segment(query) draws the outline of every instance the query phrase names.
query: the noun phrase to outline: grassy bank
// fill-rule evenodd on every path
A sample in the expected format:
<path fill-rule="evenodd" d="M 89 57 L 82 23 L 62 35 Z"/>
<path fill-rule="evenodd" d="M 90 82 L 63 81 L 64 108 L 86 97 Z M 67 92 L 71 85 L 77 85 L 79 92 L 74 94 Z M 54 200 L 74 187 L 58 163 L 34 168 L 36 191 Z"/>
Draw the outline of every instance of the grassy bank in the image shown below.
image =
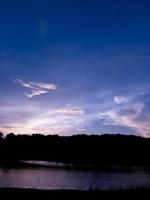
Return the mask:
<path fill-rule="evenodd" d="M 112 199 L 115 198 L 128 198 L 135 197 L 137 196 L 139 198 L 149 197 L 150 195 L 150 189 L 141 189 L 121 190 L 106 191 L 92 190 L 87 191 L 69 190 L 46 190 L 28 189 L 8 188 L 0 188 L 0 197 L 1 195 L 4 199 L 8 197 L 15 198 L 20 198 L 18 199 L 27 198 L 33 197 L 38 199 L 38 198 L 42 199 L 57 198 L 68 198 L 70 199 L 79 198 L 98 199 L 107 198 L 107 197 Z"/>

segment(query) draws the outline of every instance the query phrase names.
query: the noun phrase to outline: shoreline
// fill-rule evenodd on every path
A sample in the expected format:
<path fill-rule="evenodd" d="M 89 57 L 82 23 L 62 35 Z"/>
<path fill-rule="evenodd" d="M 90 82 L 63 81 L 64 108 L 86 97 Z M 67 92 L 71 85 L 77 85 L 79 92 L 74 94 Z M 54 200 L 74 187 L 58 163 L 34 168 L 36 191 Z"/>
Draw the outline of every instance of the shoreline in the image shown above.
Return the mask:
<path fill-rule="evenodd" d="M 122 190 L 124 189 L 118 190 L 91 190 L 85 191 L 81 190 L 47 190 L 31 189 L 13 188 L 0 188 L 0 195 L 6 197 L 10 196 L 11 197 L 17 198 L 18 196 L 19 198 L 26 197 L 31 197 L 31 196 L 39 198 L 52 197 L 62 197 L 60 198 L 67 197 L 71 198 L 78 197 L 85 197 L 93 199 L 94 197 L 94 199 L 98 197 L 112 197 L 110 198 L 117 197 L 121 197 L 119 198 L 126 197 L 132 197 L 130 196 L 136 197 L 134 196 L 141 197 L 145 197 L 150 195 L 150 188 L 132 189 L 128 189 Z"/>
<path fill-rule="evenodd" d="M 19 169 L 28 169 L 33 168 L 38 169 L 36 168 L 57 169 L 73 170 L 80 171 L 103 171 L 105 172 L 118 171 L 119 168 L 119 171 L 131 171 L 136 169 L 137 170 L 146 170 L 150 171 L 150 165 L 134 165 L 136 166 L 130 165 L 105 165 L 97 166 L 88 164 L 70 163 L 58 161 L 34 160 L 10 160 L 12 161 L 8 161 L 0 162 L 0 167 L 6 169 L 12 168 Z"/>

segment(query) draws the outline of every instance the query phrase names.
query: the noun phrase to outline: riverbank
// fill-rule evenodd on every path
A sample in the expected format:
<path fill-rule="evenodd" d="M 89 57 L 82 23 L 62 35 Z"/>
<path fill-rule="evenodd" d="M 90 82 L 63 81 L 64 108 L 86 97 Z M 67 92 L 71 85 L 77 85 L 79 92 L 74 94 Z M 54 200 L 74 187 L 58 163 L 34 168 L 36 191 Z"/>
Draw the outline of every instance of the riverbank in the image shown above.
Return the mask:
<path fill-rule="evenodd" d="M 73 163 L 69 163 L 54 161 L 33 160 L 11 160 L 9 161 L 0 161 L 0 167 L 4 168 L 5 169 L 31 169 L 29 168 L 36 169 L 44 168 L 51 169 L 63 169 L 67 170 L 86 171 L 90 171 L 109 172 L 113 172 L 117 171 L 118 173 L 118 168 L 120 172 L 128 171 L 139 170 L 139 171 L 143 170 L 150 171 L 150 166 L 142 165 L 144 166 L 121 165 L 123 166 L 111 165 L 104 165 L 98 166 L 85 164 Z"/>
<path fill-rule="evenodd" d="M 138 189 L 120 190 L 110 190 L 106 191 L 94 190 L 85 191 L 75 190 L 46 190 L 28 189 L 10 188 L 0 188 L 0 195 L 4 198 L 10 197 L 13 198 L 20 198 L 18 199 L 24 198 L 28 198 L 32 197 L 40 199 L 46 199 L 48 197 L 53 198 L 51 197 L 59 198 L 57 197 L 65 198 L 63 197 L 71 199 L 72 198 L 79 198 L 79 197 L 91 199 L 108 198 L 122 198 L 135 197 L 142 198 L 150 196 L 150 189 Z"/>

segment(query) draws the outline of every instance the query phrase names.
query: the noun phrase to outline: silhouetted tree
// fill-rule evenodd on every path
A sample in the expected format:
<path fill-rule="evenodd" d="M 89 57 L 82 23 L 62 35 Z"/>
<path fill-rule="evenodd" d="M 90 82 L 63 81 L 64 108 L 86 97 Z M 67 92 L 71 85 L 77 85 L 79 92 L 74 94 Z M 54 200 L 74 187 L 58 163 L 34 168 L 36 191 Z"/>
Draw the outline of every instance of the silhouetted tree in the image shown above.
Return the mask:
<path fill-rule="evenodd" d="M 4 136 L 2 132 L 0 132 L 0 138 L 1 140 Z"/>
<path fill-rule="evenodd" d="M 120 135 L 122 134 L 112 135 L 82 135 L 70 136 L 70 137 L 54 135 L 54 136 L 50 135 L 46 136 L 39 134 L 33 134 L 32 136 L 26 135 L 17 135 L 17 136 L 10 132 L 5 138 L 1 140 L 0 145 L 0 153 L 1 151 L 0 162 L 7 160 L 44 160 L 59 161 L 68 163 L 69 162 L 77 164 L 91 165 L 95 167 L 107 166 L 114 165 L 150 165 L 149 155 L 150 149 L 150 139 L 134 136 Z"/>

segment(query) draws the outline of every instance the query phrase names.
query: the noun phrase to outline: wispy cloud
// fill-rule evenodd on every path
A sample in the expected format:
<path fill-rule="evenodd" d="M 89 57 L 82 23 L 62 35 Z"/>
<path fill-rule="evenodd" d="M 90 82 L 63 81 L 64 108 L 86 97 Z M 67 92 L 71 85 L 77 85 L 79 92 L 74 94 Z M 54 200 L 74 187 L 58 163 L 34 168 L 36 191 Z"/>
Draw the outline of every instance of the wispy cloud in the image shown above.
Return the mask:
<path fill-rule="evenodd" d="M 103 112 L 100 112 L 99 114 L 99 118 L 102 119 L 105 125 L 111 125 L 128 127 L 134 130 L 139 133 L 143 136 L 145 137 L 149 137 L 150 135 L 150 119 L 147 114 L 146 116 L 145 113 L 145 106 L 144 102 L 137 102 L 138 100 L 138 98 L 134 97 L 131 101 L 125 102 L 127 103 L 123 105 L 119 105 L 125 101 L 123 100 L 127 98 L 122 98 L 116 99 L 120 101 L 118 101 L 116 102 L 118 106 L 111 108 L 109 108 Z"/>
<path fill-rule="evenodd" d="M 31 134 L 35 133 L 52 134 L 73 134 L 78 133 L 77 129 L 80 128 L 78 129 L 85 127 L 86 121 L 86 117 L 84 114 L 84 110 L 73 105 L 68 108 L 69 107 L 57 107 L 49 106 L 45 107 L 41 106 L 40 107 L 41 103 L 37 103 L 28 101 L 23 105 L 21 106 L 18 102 L 18 106 L 12 104 L 8 105 L 4 104 L 4 105 L 0 107 L 0 131 L 4 132 L 5 133 L 13 132 L 19 134 Z"/>
<path fill-rule="evenodd" d="M 28 98 L 32 98 L 33 96 L 37 96 L 43 94 L 48 93 L 52 90 L 56 90 L 57 86 L 57 85 L 49 83 L 37 82 L 30 82 L 24 81 L 20 79 L 16 79 L 15 82 L 24 87 L 27 88 L 31 89 L 31 93 L 24 92 L 24 93 Z"/>
<path fill-rule="evenodd" d="M 79 133 L 84 133 L 86 130 L 86 128 L 80 128 L 76 129 Z"/>
<path fill-rule="evenodd" d="M 128 99 L 126 97 L 122 96 L 115 96 L 114 98 L 114 102 L 117 104 L 127 103 Z"/>
<path fill-rule="evenodd" d="M 62 114 L 75 115 L 80 115 L 84 114 L 84 110 L 76 108 L 62 108 L 64 109 L 60 109 L 56 110 L 56 112 Z"/>
<path fill-rule="evenodd" d="M 125 115 L 121 115 L 120 117 L 120 114 L 115 111 L 108 111 L 110 112 L 102 113 L 101 114 L 101 119 L 105 119 L 106 121 L 107 126 L 109 123 L 110 125 L 123 126 L 128 127 L 133 129 L 140 133 L 141 135 L 145 137 L 149 137 L 150 135 L 150 122 L 149 120 L 147 121 L 138 120 L 135 116 Z"/>
<path fill-rule="evenodd" d="M 77 132 L 77 130 L 76 129 L 84 126 L 85 122 L 85 116 L 82 114 L 74 114 L 73 111 L 75 109 L 72 109 L 72 112 L 58 112 L 64 109 L 52 109 L 50 110 L 43 110 L 42 112 L 43 114 L 32 116 L 26 123 L 26 127 L 27 129 L 32 131 L 33 132 L 37 131 L 42 132 L 54 134 L 65 134 L 69 133 Z"/>

